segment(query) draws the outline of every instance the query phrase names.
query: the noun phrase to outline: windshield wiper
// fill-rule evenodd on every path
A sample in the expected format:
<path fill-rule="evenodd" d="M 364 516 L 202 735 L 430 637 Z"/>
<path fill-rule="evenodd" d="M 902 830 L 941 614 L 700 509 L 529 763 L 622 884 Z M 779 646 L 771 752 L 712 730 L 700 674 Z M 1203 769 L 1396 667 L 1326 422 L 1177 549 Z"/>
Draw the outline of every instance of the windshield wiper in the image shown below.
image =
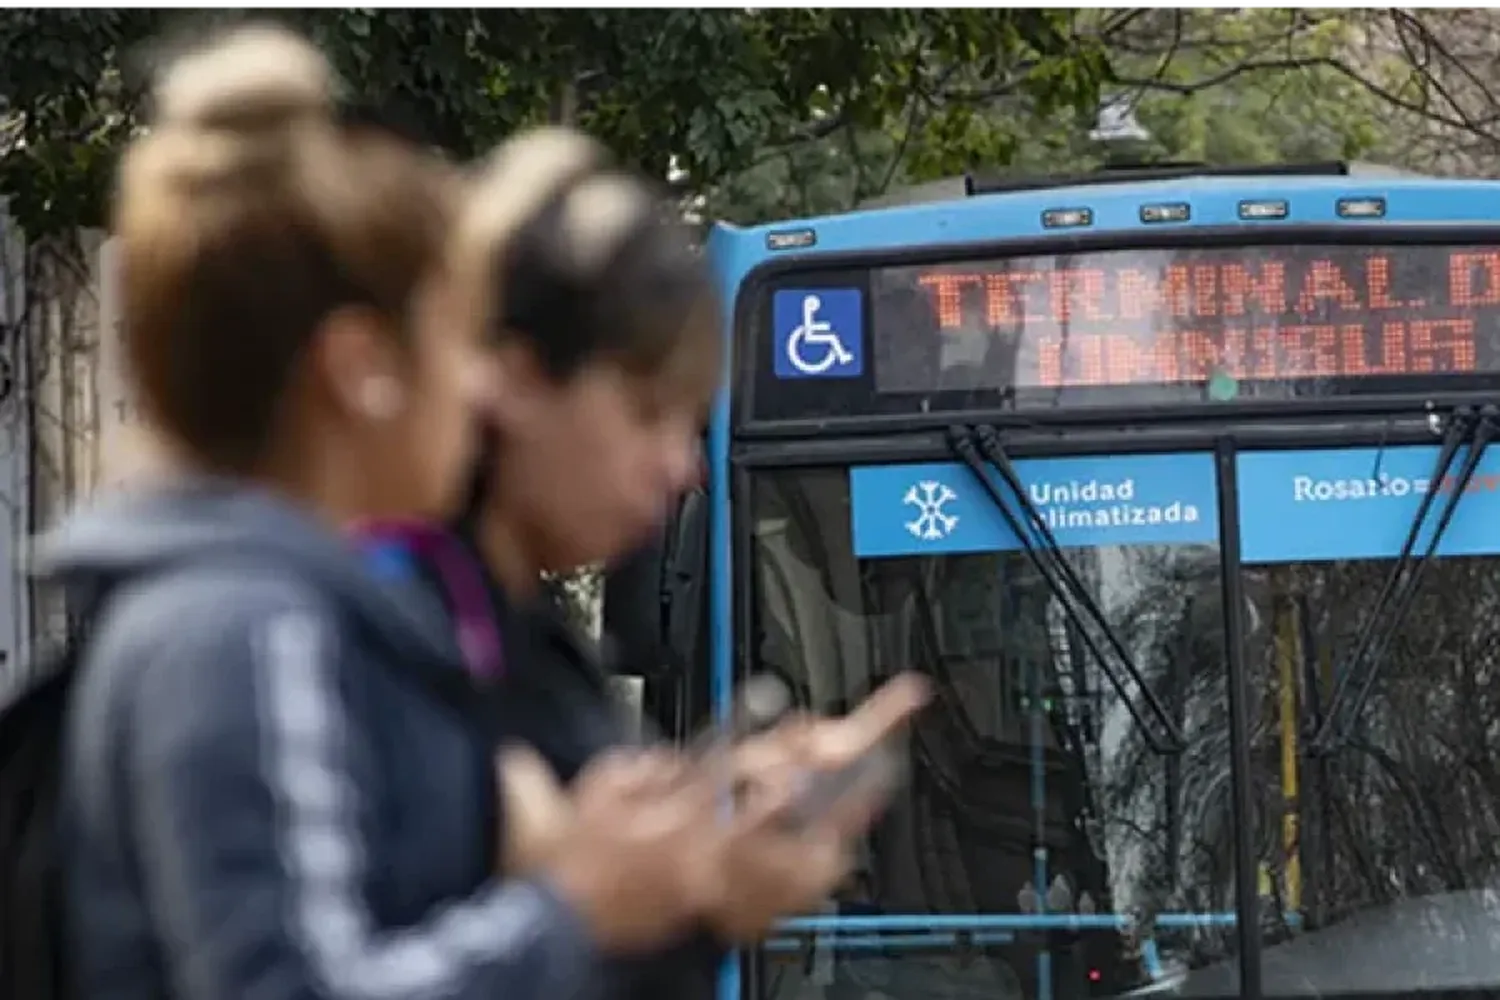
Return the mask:
<path fill-rule="evenodd" d="M 1373 689 L 1388 646 L 1417 597 L 1419 584 L 1458 507 L 1497 428 L 1497 409 L 1487 405 L 1478 415 L 1472 408 L 1460 408 L 1450 418 L 1432 475 L 1396 561 L 1366 619 L 1358 644 L 1341 669 L 1337 671 L 1324 718 L 1307 745 L 1310 755 L 1326 754 L 1341 747 L 1347 738 L 1349 725 L 1358 719 Z M 1417 543 L 1460 448 L 1467 443 L 1467 453 L 1421 555 L 1415 556 Z"/>
<path fill-rule="evenodd" d="M 1064 612 L 1154 752 L 1165 755 L 1180 753 L 1186 748 L 1185 736 L 1147 683 L 1121 641 L 1059 547 L 1047 523 L 1029 496 L 993 427 L 967 428 L 955 426 L 949 429 L 949 448 L 968 467 L 1018 540 L 1024 553 L 1060 604 Z M 1130 693 L 1130 682 L 1134 683 L 1162 732 L 1157 732 Z M 1002 478 L 1019 508 L 1019 516 L 989 474 L 990 467 Z M 1097 629 L 1127 675 L 1122 677 L 1095 637 Z"/>

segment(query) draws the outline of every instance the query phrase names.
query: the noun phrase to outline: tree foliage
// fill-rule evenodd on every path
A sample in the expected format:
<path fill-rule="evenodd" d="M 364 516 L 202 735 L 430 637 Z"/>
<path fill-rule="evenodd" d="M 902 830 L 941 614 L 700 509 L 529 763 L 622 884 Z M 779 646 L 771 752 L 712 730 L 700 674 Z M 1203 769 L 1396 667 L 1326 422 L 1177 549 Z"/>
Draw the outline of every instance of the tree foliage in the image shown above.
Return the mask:
<path fill-rule="evenodd" d="M 1233 10 L 1131 9 L 1074 12 L 1067 28 L 1074 38 L 1102 53 L 1101 98 L 1131 112 L 1150 136 L 1145 141 L 1101 142 L 1093 134 L 1098 106 L 1034 102 L 1035 89 L 971 84 L 959 69 L 942 87 L 917 96 L 877 126 L 841 130 L 771 150 L 753 170 L 732 175 L 711 190 L 705 213 L 747 221 L 846 210 L 888 190 L 970 170 L 1050 176 L 1095 170 L 1108 159 L 1247 164 L 1365 159 L 1419 171 L 1458 174 L 1488 173 L 1500 167 L 1500 66 L 1492 54 L 1500 17 L 1489 11 L 1330 11 L 1246 8 Z"/>
<path fill-rule="evenodd" d="M 353 95 L 403 103 L 437 141 L 461 156 L 481 151 L 523 124 L 568 119 L 597 134 L 628 161 L 664 178 L 672 168 L 690 190 L 709 187 L 774 150 L 850 128 L 877 129 L 920 95 L 934 95 L 951 80 L 1028 95 L 1040 107 L 1091 106 L 1107 66 L 1098 47 L 1075 38 L 1067 11 L 618 10 L 372 11 L 302 11 L 290 17 L 327 49 Z M 189 37 L 206 22 L 233 15 L 201 14 L 186 22 L 159 11 L 14 11 L 0 12 L 0 82 L 7 132 L 0 162 L 0 189 L 29 232 L 46 233 L 102 222 L 114 160 L 145 114 L 142 71 L 174 38 Z M 960 132 L 964 112 L 949 108 L 951 138 Z"/>
<path fill-rule="evenodd" d="M 1101 96 L 1131 110 L 1151 138 L 1126 150 L 1135 158 L 1237 163 L 1364 157 L 1445 173 L 1487 172 L 1500 162 L 1500 62 L 1492 54 L 1500 17 L 1489 11 L 1241 9 L 1229 10 L 414 10 L 303 11 L 285 14 L 327 48 L 353 95 L 403 103 L 439 143 L 465 157 L 487 148 L 519 126 L 546 120 L 570 120 L 596 133 L 624 158 L 658 176 L 671 176 L 704 216 L 747 220 L 844 210 L 896 187 L 970 170 L 1048 172 L 1092 169 L 1120 149 L 1090 138 Z M 144 116 L 143 72 L 167 45 L 233 13 L 19 10 L 0 12 L 0 94 L 4 94 L 0 191 L 33 234 L 102 222 L 115 156 Z"/>
<path fill-rule="evenodd" d="M 1139 158 L 1235 163 L 1367 157 L 1410 168 L 1451 173 L 1488 172 L 1500 164 L 1500 62 L 1494 55 L 1500 15 L 1484 11 L 1240 9 L 1228 10 L 414 10 L 301 11 L 286 15 L 326 47 L 354 95 L 403 103 L 437 141 L 460 155 L 474 155 L 528 122 L 568 120 L 595 132 L 628 161 L 674 180 L 704 216 L 746 220 L 843 210 L 896 187 L 973 170 L 1044 172 L 1091 169 L 1117 150 L 1090 139 L 1101 95 L 1131 110 L 1152 138 L 1127 152 Z M 4 103 L 0 191 L 33 234 L 102 222 L 115 155 L 143 118 L 142 72 L 170 41 L 237 13 L 18 10 L 0 12 L 0 90 Z"/>

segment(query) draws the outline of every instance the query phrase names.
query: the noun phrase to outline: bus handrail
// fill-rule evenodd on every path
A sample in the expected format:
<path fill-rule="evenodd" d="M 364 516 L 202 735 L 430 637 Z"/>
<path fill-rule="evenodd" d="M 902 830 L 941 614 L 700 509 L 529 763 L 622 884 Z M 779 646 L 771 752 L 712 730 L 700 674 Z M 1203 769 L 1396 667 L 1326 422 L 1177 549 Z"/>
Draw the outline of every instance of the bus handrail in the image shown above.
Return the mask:
<path fill-rule="evenodd" d="M 1095 930 L 1133 931 L 1145 924 L 1156 930 L 1175 930 L 1236 926 L 1238 916 L 1233 911 L 1160 913 L 1145 922 L 1130 914 L 899 914 L 886 915 L 808 916 L 780 922 L 776 928 L 778 933 L 840 934 L 846 932 L 918 932 L 923 931 L 946 932 L 1061 930 L 1070 931 Z M 1301 923 L 1301 914 L 1289 913 L 1283 916 L 1289 925 L 1296 926 Z"/>

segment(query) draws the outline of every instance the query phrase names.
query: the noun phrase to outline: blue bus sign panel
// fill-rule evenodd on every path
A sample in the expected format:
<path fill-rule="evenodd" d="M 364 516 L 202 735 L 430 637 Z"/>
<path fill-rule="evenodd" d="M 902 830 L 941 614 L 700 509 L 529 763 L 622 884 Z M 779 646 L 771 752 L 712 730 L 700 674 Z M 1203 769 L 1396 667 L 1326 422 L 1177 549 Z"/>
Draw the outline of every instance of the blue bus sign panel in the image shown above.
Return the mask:
<path fill-rule="evenodd" d="M 1415 552 L 1424 553 L 1463 466 L 1466 450 L 1460 449 L 1443 482 L 1431 482 L 1440 449 L 1436 446 L 1252 452 L 1238 456 L 1242 560 L 1251 563 L 1311 562 L 1354 559 L 1398 558 L 1425 494 L 1436 491 Z M 1500 450 L 1491 450 L 1483 456 L 1436 550 L 1437 555 L 1468 556 L 1500 553 Z"/>
<path fill-rule="evenodd" d="M 1061 547 L 1091 548 L 1173 544 L 1214 544 L 1218 535 L 1215 471 L 1211 454 L 1187 454 L 1081 457 L 1016 461 L 1016 470 L 1032 502 Z M 850 472 L 854 551 L 859 558 L 954 554 L 1020 550 L 1022 546 L 989 495 L 966 466 L 957 462 L 855 467 Z M 998 476 L 991 476 L 1018 515 L 1021 509 Z"/>
<path fill-rule="evenodd" d="M 774 373 L 778 379 L 814 379 L 855 378 L 863 375 L 863 292 L 853 288 L 823 288 L 819 289 L 781 289 L 774 293 L 772 307 L 773 319 Z"/>

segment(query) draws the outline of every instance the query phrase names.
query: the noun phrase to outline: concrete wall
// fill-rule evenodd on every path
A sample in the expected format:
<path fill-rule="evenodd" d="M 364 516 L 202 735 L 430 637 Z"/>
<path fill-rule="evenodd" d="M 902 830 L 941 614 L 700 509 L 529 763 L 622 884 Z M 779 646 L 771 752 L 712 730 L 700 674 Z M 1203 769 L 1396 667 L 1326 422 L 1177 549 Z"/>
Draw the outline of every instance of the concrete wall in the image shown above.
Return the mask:
<path fill-rule="evenodd" d="M 118 269 L 114 262 L 115 240 L 104 240 L 93 267 L 99 291 L 99 333 L 97 363 L 94 369 L 94 385 L 98 408 L 97 443 L 93 453 L 95 488 L 114 488 L 125 484 L 152 465 L 154 457 L 151 440 L 126 383 L 119 333 L 118 309 L 116 304 Z"/>
<path fill-rule="evenodd" d="M 26 570 L 32 535 L 56 523 L 77 501 L 124 479 L 139 465 L 141 434 L 121 378 L 112 276 L 112 246 L 100 230 L 81 231 L 74 242 L 59 246 L 25 246 L 0 215 L 0 315 L 8 326 L 0 352 L 9 369 L 14 389 L 0 401 L 0 568 L 0 695 L 37 642 L 60 638 L 65 628 L 65 607 L 60 594 L 32 586 Z"/>
<path fill-rule="evenodd" d="M 25 659 L 30 617 L 29 593 L 21 567 L 30 518 L 29 491 L 30 423 L 22 388 L 27 380 L 28 358 L 12 335 L 0 342 L 0 688 Z M 4 215 L 0 212 L 0 321 L 8 333 L 19 324 L 24 300 L 24 269 L 21 265 L 22 243 Z"/>

